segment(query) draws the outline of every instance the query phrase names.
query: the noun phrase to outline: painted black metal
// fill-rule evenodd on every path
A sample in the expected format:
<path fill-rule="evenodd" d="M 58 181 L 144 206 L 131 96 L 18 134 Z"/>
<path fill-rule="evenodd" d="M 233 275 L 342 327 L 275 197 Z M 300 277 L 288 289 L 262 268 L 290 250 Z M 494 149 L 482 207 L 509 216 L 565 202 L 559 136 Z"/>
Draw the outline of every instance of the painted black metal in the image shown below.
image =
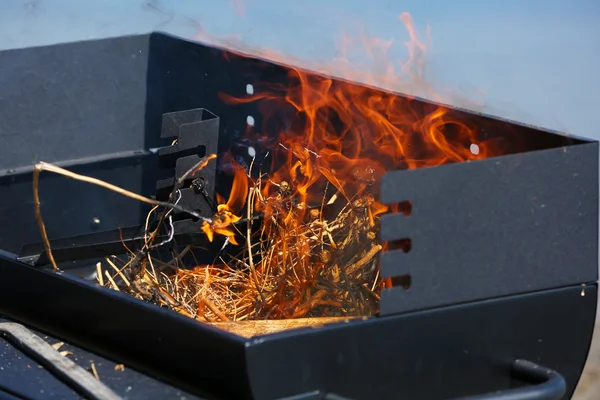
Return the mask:
<path fill-rule="evenodd" d="M 14 322 L 0 322 L 0 337 L 3 337 L 24 353 L 35 359 L 56 377 L 69 384 L 70 387 L 85 397 L 91 400 L 121 400 L 121 396 L 116 393 L 109 387 L 84 369 L 69 358 L 62 355 L 58 351 L 36 334 L 22 325 Z"/>
<path fill-rule="evenodd" d="M 401 213 L 385 215 L 381 217 L 381 238 L 387 242 L 408 238 L 412 241 L 410 251 L 406 253 L 401 249 L 387 252 L 381 256 L 381 274 L 386 277 L 411 275 L 411 285 L 408 290 L 398 286 L 381 292 L 381 314 L 409 311 L 462 302 L 596 281 L 598 277 L 598 144 L 589 143 L 438 167 L 388 173 L 382 178 L 381 197 L 384 204 L 411 201 L 411 215 Z"/>
<path fill-rule="evenodd" d="M 566 288 L 401 315 L 372 319 L 360 322 L 328 327 L 318 331 L 291 332 L 254 339 L 247 352 L 250 376 L 257 398 L 275 398 L 288 393 L 317 390 L 355 399 L 444 399 L 461 397 L 517 387 L 525 383 L 510 375 L 512 362 L 519 358 L 533 360 L 559 372 L 567 382 L 566 398 L 570 398 L 581 373 L 590 343 L 596 307 L 596 285 L 584 289 L 584 296 L 581 288 Z M 564 350 L 573 348 L 574 353 Z"/>
<path fill-rule="evenodd" d="M 522 380 L 531 384 L 530 385 L 489 394 L 470 396 L 460 400 L 558 400 L 562 399 L 566 391 L 566 381 L 559 373 L 551 369 L 539 365 L 530 361 L 518 359 L 513 362 L 511 372 Z"/>
<path fill-rule="evenodd" d="M 130 227 L 54 240 L 50 242 L 54 258 L 57 263 L 63 263 L 71 261 L 86 260 L 99 258 L 126 253 L 130 250 L 135 251 L 143 248 L 145 241 L 142 226 Z M 174 228 L 173 243 L 166 243 L 161 249 L 173 247 L 175 242 L 179 246 L 194 245 L 205 249 L 209 252 L 220 250 L 225 241 L 218 237 L 211 243 L 200 229 L 196 221 L 188 219 L 178 221 L 174 221 Z M 50 265 L 42 242 L 24 245 L 16 259 L 29 265 L 41 266 Z M 170 236 L 167 232 L 157 236 L 156 242 L 160 243 L 169 241 Z M 248 219 L 242 219 L 233 224 L 239 228 L 247 228 Z M 255 225 L 263 218 L 258 212 L 252 220 Z"/>
<path fill-rule="evenodd" d="M 230 105 L 218 95 L 222 93 L 240 97 L 246 95 L 246 84 L 252 84 L 257 93 L 265 84 L 286 84 L 290 79 L 289 68 L 253 58 L 237 56 L 225 51 L 161 34 L 150 34 L 4 51 L 0 53 L 0 129 L 3 147 L 12 150 L 0 158 L 0 215 L 19 215 L 20 219 L 7 218 L 2 221 L 10 235 L 0 235 L 0 249 L 18 254 L 22 244 L 38 242 L 39 234 L 32 211 L 31 166 L 36 159 L 59 163 L 76 163 L 75 171 L 91 175 L 144 195 L 154 195 L 159 174 L 155 155 L 147 150 L 169 145 L 171 141 L 160 136 L 163 114 L 205 108 L 219 117 L 219 152 L 232 149 L 242 162 L 249 160 L 244 134 L 247 128 L 246 117 L 251 115 L 267 137 L 271 130 L 290 124 L 294 119 L 292 109 L 273 110 L 269 126 L 263 125 L 260 110 L 261 102 Z M 82 235 L 121 226 L 125 227 L 142 224 L 149 208 L 122 196 L 43 172 L 40 191 L 45 225 L 51 239 Z M 505 121 L 450 109 L 447 118 L 460 116 L 465 124 L 478 127 L 476 140 L 493 140 L 507 153 L 511 153 L 572 145 L 583 141 Z M 436 105 L 397 95 L 398 107 L 408 105 L 416 115 L 433 110 Z M 226 193 L 229 182 L 219 179 L 217 190 Z M 257 155 L 264 155 L 268 150 L 255 147 Z"/>
<path fill-rule="evenodd" d="M 460 110 L 448 108 L 446 116 L 475 129 L 473 141 L 493 141 L 505 155 L 491 159 L 387 174 L 380 183 L 381 199 L 388 203 L 412 201 L 411 215 L 386 215 L 381 222 L 382 240 L 412 239 L 409 254 L 387 253 L 382 256 L 382 272 L 387 276 L 410 275 L 412 287 L 405 292 L 399 287 L 382 292 L 381 316 L 321 328 L 299 330 L 246 340 L 132 298 L 70 277 L 43 271 L 0 258 L 0 312 L 196 393 L 218 398 L 398 398 L 447 398 L 507 389 L 522 384 L 509 375 L 514 359 L 528 359 L 558 371 L 566 379 L 568 396 L 572 393 L 583 366 L 591 338 L 597 297 L 596 285 L 576 286 L 597 280 L 598 157 L 596 143 Z M 301 123 L 289 108 L 273 109 L 269 124 L 261 124 L 259 103 L 227 104 L 218 93 L 244 96 L 248 82 L 259 91 L 261 84 L 288 83 L 289 68 L 160 34 L 153 34 L 0 52 L 0 133 L 7 152 L 0 159 L 0 215 L 3 225 L 0 249 L 17 253 L 21 245 L 39 240 L 32 203 L 30 166 L 34 159 L 73 164 L 73 171 L 91 175 L 139 193 L 151 196 L 162 176 L 159 157 L 148 150 L 169 145 L 171 140 L 159 137 L 164 114 L 204 108 L 218 116 L 218 153 L 231 149 L 238 163 L 248 162 L 250 144 L 245 142 L 246 116 L 251 115 L 266 136 L 284 125 Z M 119 226 L 139 226 L 149 208 L 97 187 L 42 173 L 41 185 L 42 213 L 51 239 L 84 235 Z M 407 107 L 417 116 L 425 115 L 439 105 L 398 95 L 397 107 Z M 226 196 L 231 181 L 220 178 L 219 171 L 229 167 L 221 162 L 216 171 L 215 190 Z M 254 152 L 263 156 L 270 148 L 257 146 Z"/>
<path fill-rule="evenodd" d="M 125 399 L 132 400 L 168 400 L 173 399 L 200 400 L 200 398 L 134 370 L 128 365 L 118 366 L 119 362 L 115 363 L 97 355 L 83 350 L 69 343 L 46 334 L 33 331 L 49 345 L 63 344 L 58 350 L 70 352 L 64 356 L 71 360 L 84 369 L 90 371 L 92 362 L 102 382 Z M 59 380 L 45 368 L 36 361 L 25 354 L 11 343 L 0 338 L 0 399 L 41 399 L 78 400 L 82 398 L 72 387 Z M 0 315 L 0 323 L 10 322 Z M 12 397 L 3 397 L 3 393 L 9 393 Z"/>
<path fill-rule="evenodd" d="M 172 145 L 159 150 L 159 161 L 162 167 L 175 169 L 171 177 L 157 182 L 157 198 L 163 201 L 167 200 L 176 183 L 186 172 L 200 161 L 201 157 L 217 153 L 219 133 L 219 118 L 208 110 L 202 109 L 194 109 L 168 113 L 163 116 L 161 137 L 178 141 Z M 194 210 L 198 210 L 199 214 L 209 216 L 214 213 L 216 170 L 216 161 L 208 163 L 201 171 L 195 171 L 185 182 L 189 188 L 192 181 L 196 179 L 202 182 L 200 193 L 195 193 L 193 188 L 181 189 L 181 198 L 178 200 Z M 181 213 L 175 210 L 174 214 L 177 215 Z"/>
<path fill-rule="evenodd" d="M 174 202 L 185 209 L 192 210 L 205 217 L 210 217 L 216 212 L 215 199 L 216 161 L 209 162 L 202 170 L 193 171 L 185 181 L 179 182 L 180 178 L 200 161 L 205 156 L 217 153 L 219 130 L 219 118 L 207 110 L 201 108 L 164 114 L 162 122 L 161 137 L 171 139 L 173 143 L 158 150 L 158 164 L 172 176 L 159 180 L 156 184 L 156 199 L 167 202 L 176 189 Z M 57 263 L 102 257 L 140 249 L 144 242 L 144 228 L 141 225 L 51 240 L 51 247 L 54 251 L 54 257 Z M 187 214 L 173 209 L 172 214 L 173 236 L 169 229 L 163 230 L 163 236 L 158 238 L 158 242 L 172 242 L 166 238 L 176 239 L 174 243 L 181 245 L 193 244 L 208 245 L 207 237 L 199 232 L 201 221 L 196 221 Z M 18 257 L 20 261 L 33 265 L 46 265 L 49 263 L 43 242 L 23 245 Z"/>
<path fill-rule="evenodd" d="M 0 400 L 24 400 L 24 398 L 22 397 L 18 397 L 15 394 L 3 389 L 3 388 L 0 387 Z"/>
<path fill-rule="evenodd" d="M 261 120 L 254 105 L 241 105 L 230 110 L 218 97 L 219 90 L 234 95 L 243 95 L 257 68 L 257 61 L 242 59 L 228 63 L 222 51 L 158 34 L 150 34 L 4 51 L 0 52 L 0 133 L 3 150 L 0 165 L 0 216 L 21 216 L 3 218 L 4 234 L 0 235 L 0 249 L 17 254 L 23 244 L 38 242 L 39 236 L 33 213 L 31 165 L 37 160 L 59 163 L 71 163 L 70 169 L 113 183 L 129 190 L 149 196 L 154 194 L 160 174 L 156 156 L 148 150 L 169 145 L 173 139 L 161 138 L 161 122 L 163 114 L 205 107 L 220 116 L 219 129 L 223 137 L 219 148 L 229 148 L 246 129 L 246 115 L 254 115 L 257 122 Z M 40 193 L 45 224 L 50 238 L 62 238 L 141 224 L 149 208 L 136 202 L 105 190 L 43 172 L 40 181 Z"/>
<path fill-rule="evenodd" d="M 511 363 L 517 359 L 533 360 L 559 372 L 567 382 L 567 397 L 572 393 L 582 370 L 591 340 L 596 307 L 597 285 L 564 288 L 413 313 L 334 324 L 318 329 L 304 329 L 249 339 L 244 339 L 218 330 L 165 309 L 161 309 L 117 292 L 91 285 L 71 277 L 47 272 L 8 260 L 0 260 L 0 276 L 11 276 L 0 281 L 0 313 L 47 332 L 103 356 L 123 363 L 194 393 L 212 398 L 261 399 L 283 398 L 317 391 L 354 399 L 395 399 L 401 394 L 404 398 L 442 399 L 473 395 L 515 387 L 523 383 L 510 376 Z"/>
<path fill-rule="evenodd" d="M 68 342 L 105 357 L 128 365 L 151 376 L 156 376 L 183 389 L 200 395 L 211 394 L 219 397 L 240 399 L 247 398 L 250 390 L 244 367 L 244 341 L 238 337 L 198 323 L 191 319 L 170 311 L 134 299 L 130 296 L 96 286 L 65 274 L 59 275 L 9 261 L 0 259 L 0 276 L 12 278 L 0 280 L 0 313 L 32 327 L 52 334 Z M 3 290 L 9 286 L 16 290 L 12 295 Z M 28 288 L 15 297 L 18 287 Z"/>

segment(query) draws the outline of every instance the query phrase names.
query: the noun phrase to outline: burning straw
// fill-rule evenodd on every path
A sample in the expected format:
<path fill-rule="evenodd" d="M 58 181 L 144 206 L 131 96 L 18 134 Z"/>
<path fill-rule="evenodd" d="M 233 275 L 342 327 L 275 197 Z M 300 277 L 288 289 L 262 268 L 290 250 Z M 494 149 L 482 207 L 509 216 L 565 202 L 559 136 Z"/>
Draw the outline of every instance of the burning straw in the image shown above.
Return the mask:
<path fill-rule="evenodd" d="M 320 204 L 308 206 L 300 182 L 274 181 L 265 174 L 252 178 L 252 164 L 247 171 L 236 163 L 231 194 L 227 202 L 219 196 L 217 212 L 209 219 L 178 206 L 179 191 L 186 177 L 180 179 L 167 202 L 161 202 L 132 193 L 100 180 L 76 174 L 47 163 L 38 163 L 35 169 L 34 190 L 36 213 L 49 258 L 56 268 L 39 209 L 38 179 L 41 171 L 57 173 L 70 178 L 97 185 L 154 206 L 146 218 L 144 247 L 136 252 L 130 251 L 126 260 L 114 256 L 105 258 L 104 269 L 97 265 L 97 280 L 100 285 L 129 294 L 139 299 L 172 309 L 193 319 L 218 324 L 227 329 L 236 329 L 221 324 L 241 321 L 295 319 L 303 326 L 315 324 L 314 317 L 345 317 L 370 315 L 377 312 L 380 285 L 377 256 L 382 249 L 376 238 L 376 203 L 367 186 L 351 198 L 324 178 L 335 176 L 327 172 L 318 175 L 326 184 Z M 172 259 L 160 258 L 155 250 L 173 240 L 171 213 L 175 208 L 201 218 L 201 228 L 211 243 L 218 236 L 225 237 L 225 242 L 212 265 L 184 265 L 183 257 L 197 250 L 191 245 L 178 252 L 176 246 L 172 246 Z M 185 175 L 191 176 L 213 159 L 214 155 L 205 159 Z M 169 239 L 159 242 L 159 231 L 166 226 Z M 152 218 L 160 221 L 153 230 L 149 229 Z M 263 326 L 262 331 L 274 331 L 283 329 Z"/>

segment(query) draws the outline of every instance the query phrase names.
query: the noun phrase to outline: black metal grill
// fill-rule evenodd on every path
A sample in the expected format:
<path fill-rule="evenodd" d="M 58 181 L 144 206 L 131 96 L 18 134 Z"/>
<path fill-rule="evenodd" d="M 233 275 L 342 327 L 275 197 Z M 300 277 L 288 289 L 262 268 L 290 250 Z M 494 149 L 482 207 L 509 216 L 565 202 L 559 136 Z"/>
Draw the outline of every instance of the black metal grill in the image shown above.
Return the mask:
<path fill-rule="evenodd" d="M 30 167 L 34 156 L 148 195 L 166 198 L 184 172 L 205 154 L 218 153 L 237 147 L 248 115 L 260 121 L 257 104 L 228 105 L 219 98 L 219 92 L 242 95 L 248 82 L 286 82 L 289 68 L 160 34 L 153 34 L 0 52 L 0 138 L 4 143 L 0 166 L 1 219 L 0 247 L 8 256 L 0 258 L 0 313 L 190 392 L 211 398 L 301 399 L 318 398 L 450 398 L 518 388 L 511 396 L 571 394 L 581 373 L 592 334 L 597 295 L 598 237 L 598 143 L 455 109 L 447 109 L 455 117 L 477 127 L 481 140 L 495 138 L 503 143 L 504 155 L 475 161 L 387 173 L 379 183 L 381 200 L 386 204 L 409 203 L 411 208 L 381 217 L 380 240 L 391 243 L 391 249 L 380 256 L 381 275 L 399 284 L 382 292 L 378 316 L 246 339 L 98 286 L 70 274 L 59 274 L 42 269 L 47 262 L 34 219 Z M 67 269 L 123 250 L 121 237 L 132 247 L 141 242 L 140 224 L 148 209 L 99 188 L 85 187 L 59 177 L 42 175 L 41 188 L 45 220 L 51 239 L 54 256 Z M 192 188 L 181 190 L 181 201 L 201 214 L 211 216 L 216 186 L 229 184 L 213 167 L 202 170 Z M 197 221 L 176 213 L 174 225 L 179 244 L 204 240 Z M 397 95 L 424 114 L 440 105 Z M 552 370 L 539 370 L 531 360 Z M 546 385 L 526 386 L 545 379 Z M 117 225 L 130 228 L 115 231 Z"/>

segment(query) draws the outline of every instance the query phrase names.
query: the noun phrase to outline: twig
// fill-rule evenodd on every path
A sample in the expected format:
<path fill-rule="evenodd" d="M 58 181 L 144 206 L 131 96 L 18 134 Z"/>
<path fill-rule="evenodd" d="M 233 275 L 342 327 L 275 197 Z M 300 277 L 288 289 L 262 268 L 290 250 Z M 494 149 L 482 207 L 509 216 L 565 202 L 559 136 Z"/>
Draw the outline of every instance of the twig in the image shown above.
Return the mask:
<path fill-rule="evenodd" d="M 110 282 L 112 286 L 116 291 L 120 291 L 118 287 L 112 277 L 106 269 L 105 271 L 104 271 L 107 278 Z"/>
<path fill-rule="evenodd" d="M 205 297 L 201 297 L 200 301 L 204 303 L 209 309 L 223 321 L 229 321 L 229 318 L 213 303 Z"/>
<path fill-rule="evenodd" d="M 92 372 L 94 376 L 97 380 L 100 380 L 100 378 L 97 371 L 94 363 L 92 362 L 91 361 L 91 366 Z"/>
<path fill-rule="evenodd" d="M 188 253 L 191 249 L 191 247 L 192 246 L 188 245 L 178 254 L 171 260 L 169 262 L 165 263 L 164 262 L 164 266 L 172 266 L 182 259 L 182 257 Z M 175 267 L 176 269 L 176 264 Z"/>
<path fill-rule="evenodd" d="M 189 169 L 178 179 L 178 183 L 181 184 L 192 174 L 197 172 L 204 168 L 208 163 L 210 161 L 216 158 L 216 154 L 211 154 L 211 155 L 203 157 L 202 159 Z"/>
<path fill-rule="evenodd" d="M 130 286 L 130 282 L 129 281 L 118 267 L 107 257 L 105 259 L 109 265 L 113 268 L 123 281 L 128 287 Z M 103 283 L 100 284 L 103 285 Z M 99 262 L 98 265 L 100 264 Z"/>
<path fill-rule="evenodd" d="M 252 275 L 253 280 L 256 288 L 262 301 L 264 302 L 264 298 L 261 287 L 259 285 L 259 281 L 257 276 L 253 258 L 253 253 L 251 239 L 252 235 L 251 234 L 252 222 L 253 204 L 255 189 L 253 186 L 249 191 L 248 197 L 247 216 L 247 232 L 246 237 L 248 249 L 249 259 L 249 264 Z"/>
<path fill-rule="evenodd" d="M 49 260 L 54 270 L 58 271 L 60 270 L 57 265 L 52 253 L 49 240 L 43 220 L 41 214 L 39 192 L 39 176 L 42 169 L 40 166 L 39 168 L 37 163 L 33 173 L 33 189 L 34 203 L 36 219 L 44 244 L 45 249 Z"/>
<path fill-rule="evenodd" d="M 101 262 L 98 262 L 96 265 L 96 274 L 98 281 L 101 286 L 104 286 L 104 282 L 102 274 Z"/>
<path fill-rule="evenodd" d="M 39 162 L 35 165 L 34 174 L 34 192 L 37 193 L 37 185 L 39 177 L 39 172 L 44 171 L 52 172 L 58 174 L 68 177 L 72 179 L 96 185 L 115 192 L 122 195 L 144 203 L 156 206 L 164 207 L 168 209 L 174 209 L 178 211 L 186 213 L 206 222 L 211 223 L 211 219 L 202 216 L 196 212 L 175 204 L 156 200 L 148 198 L 93 177 L 77 174 L 49 163 L 43 162 Z M 36 203 L 39 208 L 39 196 Z M 36 180 L 36 170 L 38 177 Z"/>
<path fill-rule="evenodd" d="M 347 270 L 347 274 L 352 274 L 357 271 L 361 268 L 365 266 L 378 252 L 382 250 L 382 246 L 378 244 L 374 244 L 371 248 L 364 256 L 353 265 L 349 268 Z"/>

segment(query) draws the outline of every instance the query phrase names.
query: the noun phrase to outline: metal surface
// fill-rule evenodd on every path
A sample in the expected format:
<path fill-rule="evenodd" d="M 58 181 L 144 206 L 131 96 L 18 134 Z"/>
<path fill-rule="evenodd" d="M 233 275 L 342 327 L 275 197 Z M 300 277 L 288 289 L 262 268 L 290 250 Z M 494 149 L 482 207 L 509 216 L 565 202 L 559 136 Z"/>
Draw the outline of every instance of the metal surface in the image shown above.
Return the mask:
<path fill-rule="evenodd" d="M 180 183 L 181 178 L 206 156 L 217 153 L 219 130 L 219 118 L 206 109 L 194 109 L 164 114 L 162 120 L 161 137 L 170 139 L 173 143 L 158 150 L 158 162 L 161 168 L 159 173 L 170 174 L 170 177 L 161 179 L 156 183 L 156 199 L 163 201 L 173 201 L 185 209 L 194 211 L 203 216 L 210 217 L 217 211 L 215 201 L 216 161 L 210 162 L 200 170 L 189 173 L 189 177 Z M 51 244 L 56 262 L 62 262 L 93 258 L 125 253 L 127 249 L 138 250 L 145 243 L 143 226 L 140 225 L 52 240 Z M 173 210 L 170 223 L 173 228 L 163 230 L 163 235 L 157 238 L 158 242 L 168 243 L 174 241 L 180 245 L 193 244 L 210 244 L 200 229 L 201 222 L 193 220 L 189 215 L 178 210 Z M 45 265 L 49 263 L 43 243 L 24 244 L 19 254 L 19 260 L 32 265 Z M 169 199 L 172 193 L 176 194 L 176 199 Z"/>
<path fill-rule="evenodd" d="M 395 398 L 400 386 L 407 397 L 417 397 L 427 387 L 429 398 L 455 397 L 511 388 L 510 365 L 517 358 L 532 359 L 560 371 L 572 392 L 587 353 L 595 309 L 596 285 L 581 289 L 576 285 L 597 280 L 597 246 L 597 144 L 501 120 L 453 109 L 447 115 L 475 128 L 475 141 L 496 140 L 506 155 L 492 159 L 420 170 L 389 173 L 381 183 L 381 198 L 386 202 L 412 201 L 410 216 L 389 215 L 381 220 L 382 240 L 412 239 L 412 248 L 404 265 L 399 255 L 383 255 L 382 268 L 389 277 L 409 271 L 420 294 L 409 298 L 400 287 L 383 293 L 382 316 L 316 330 L 309 329 L 246 340 L 110 290 L 99 288 L 67 276 L 37 270 L 6 260 L 0 260 L 0 281 L 0 312 L 110 357 L 122 359 L 137 368 L 199 394 L 221 397 L 269 399 L 315 393 L 354 398 Z M 0 73 L 14 74 L 15 66 L 26 65 L 38 75 L 80 83 L 62 86 L 66 91 L 37 93 L 34 86 L 22 89 L 1 80 L 14 104 L 23 99 L 30 108 L 49 107 L 66 95 L 74 96 L 73 106 L 48 113 L 49 123 L 14 110 L 9 114 L 10 132 L 44 132 L 41 159 L 53 156 L 64 163 L 71 157 L 90 157 L 106 161 L 80 166 L 92 175 L 144 194 L 152 194 L 161 175 L 157 158 L 146 151 L 169 144 L 158 138 L 163 114 L 205 107 L 220 117 L 218 153 L 233 148 L 235 158 L 248 159 L 243 147 L 235 147 L 246 129 L 246 116 L 253 116 L 257 126 L 262 126 L 256 104 L 225 105 L 218 92 L 241 96 L 246 94 L 246 84 L 287 83 L 287 68 L 159 34 L 151 35 L 1 53 L 10 62 L 0 65 Z M 84 224 L 97 218 L 95 204 L 101 204 L 111 227 L 137 225 L 148 209 L 108 193 L 50 177 L 41 183 L 42 211 L 51 239 L 97 232 L 101 227 Z M 15 169 L 27 163 L 22 157 L 0 182 L 0 196 L 5 199 L 0 214 L 5 216 L 3 231 L 16 234 L 0 236 L 0 248 L 8 250 L 40 239 L 33 218 L 29 173 Z M 139 146 L 139 159 L 120 158 L 121 164 L 107 162 L 110 149 L 93 144 L 107 131 L 134 136 L 131 143 Z M 116 96 L 110 85 L 98 86 L 95 82 L 100 76 L 83 68 L 89 60 L 103 67 L 102 79 L 117 83 L 132 81 L 129 94 L 144 109 L 129 110 L 130 121 L 122 118 L 120 101 L 107 103 Z M 80 131 L 89 136 L 87 154 L 66 154 L 59 144 Z M 389 93 L 419 119 L 439 105 Z M 273 114 L 280 119 L 261 133 L 268 134 L 278 125 L 299 123 L 288 109 L 276 109 Z M 417 313 L 405 312 L 502 296 L 508 297 Z M 35 152 L 41 135 L 24 136 L 24 152 Z M 145 62 L 111 65 L 112 59 L 139 55 Z M 519 296 L 514 294 L 571 285 L 572 287 Z M 44 203 L 44 187 L 52 187 L 57 195 Z M 466 253 L 469 245 L 482 247 L 478 258 Z M 444 269 L 445 282 L 436 281 L 432 272 Z M 553 249 L 555 237 L 572 248 Z M 60 77 L 45 69 L 47 65 L 65 71 Z M 547 262 L 543 269 L 530 260 L 536 256 Z M 33 66 L 42 54 L 47 58 L 46 66 Z M 14 136 L 5 136 L 9 147 L 19 145 Z M 479 182 L 465 198 L 460 191 Z M 436 225 L 444 218 L 450 221 L 449 228 Z M 216 184 L 226 189 L 231 183 L 220 179 Z M 123 121 L 116 132 L 113 118 Z M 535 195 L 545 201 L 536 208 Z M 576 169 L 573 159 L 585 163 Z M 506 330 L 518 325 L 518 332 Z"/>
<path fill-rule="evenodd" d="M 203 396 L 218 393 L 219 397 L 241 399 L 250 391 L 244 364 L 244 343 L 243 339 L 196 322 L 189 318 L 135 299 L 128 295 L 100 287 L 64 274 L 58 275 L 6 260 L 0 259 L 0 276 L 11 276 L 10 280 L 0 278 L 0 313 L 33 327 L 53 334 L 68 342 L 110 359 L 117 360 L 150 376 L 154 376 L 190 392 Z M 8 287 L 16 289 L 11 295 L 4 289 Z M 14 285 L 20 281 L 24 285 Z"/>
<path fill-rule="evenodd" d="M 161 178 L 156 155 L 148 150 L 172 144 L 172 139 L 160 138 L 162 114 L 205 107 L 225 118 L 218 127 L 231 140 L 244 131 L 247 112 L 232 118 L 218 98 L 218 90 L 237 95 L 243 94 L 248 82 L 234 63 L 227 63 L 218 51 L 158 35 L 136 36 L 0 52 L 0 93 L 0 138 L 3 149 L 12 149 L 0 162 L 0 215 L 20 215 L 19 220 L 8 218 L 3 220 L 4 231 L 11 234 L 0 234 L 0 249 L 18 254 L 21 245 L 38 241 L 39 235 L 32 210 L 31 173 L 28 169 L 36 160 L 79 165 L 71 168 L 76 172 L 96 177 L 135 192 L 150 196 L 155 193 L 157 179 Z M 39 183 L 43 214 L 50 239 L 62 238 L 141 224 L 150 207 L 102 189 L 43 172 Z M 27 77 L 22 79 L 9 78 L 15 76 Z M 253 105 L 241 109 L 253 110 Z"/>
<path fill-rule="evenodd" d="M 111 361 L 96 354 L 90 353 L 68 343 L 41 332 L 32 331 L 36 335 L 50 346 L 57 348 L 61 353 L 61 357 L 65 357 L 74 362 L 88 374 L 93 377 L 92 363 L 101 382 L 121 397 L 128 400 L 191 400 L 200 398 L 159 381 L 154 378 L 137 372 L 128 365 L 124 365 L 118 360 Z M 0 399 L 4 400 L 3 393 L 11 393 L 10 399 L 37 399 L 78 400 L 83 396 L 74 391 L 72 387 L 56 378 L 50 371 L 9 342 L 0 338 Z M 0 315 L 0 323 L 11 322 Z"/>
<path fill-rule="evenodd" d="M 381 314 L 390 314 L 494 297 L 597 281 L 598 274 L 598 143 L 589 143 L 438 167 L 388 173 L 382 178 L 381 199 L 386 204 L 411 201 L 411 213 L 407 217 L 403 213 L 384 215 L 381 219 L 381 236 L 384 241 L 412 240 L 410 251 L 406 253 L 401 249 L 383 253 L 381 257 L 381 272 L 383 277 L 411 276 L 411 288 L 396 287 L 381 292 Z"/>
<path fill-rule="evenodd" d="M 531 385 L 499 392 L 462 398 L 462 400 L 558 400 L 562 399 L 566 391 L 566 381 L 559 373 L 553 370 L 539 365 L 530 361 L 524 360 L 515 360 L 511 368 L 513 374 Z"/>
<path fill-rule="evenodd" d="M 89 399 L 100 400 L 116 400 L 121 398 L 109 388 L 85 370 L 66 357 L 62 356 L 58 351 L 32 332 L 23 326 L 19 324 L 11 322 L 0 323 L 0 335 L 4 336 L 14 343 L 21 350 L 31 355 L 38 361 Z"/>
<path fill-rule="evenodd" d="M 46 272 L 6 260 L 0 260 L 0 276 L 11 276 L 11 280 L 0 280 L 0 312 L 107 357 L 116 359 L 192 392 L 209 397 L 269 399 L 311 393 L 317 391 L 354 399 L 394 399 L 401 392 L 406 398 L 445 399 L 507 389 L 519 384 L 510 377 L 510 365 L 517 358 L 533 360 L 558 371 L 567 381 L 567 396 L 572 393 L 582 370 L 590 343 L 596 307 L 597 285 L 559 289 L 419 312 L 330 325 L 320 329 L 309 328 L 250 339 L 244 339 L 111 290 L 91 285 L 70 277 Z M 18 288 L 13 282 L 29 282 Z"/>
<path fill-rule="evenodd" d="M 560 373 L 567 383 L 565 398 L 570 398 L 584 365 L 591 338 L 596 308 L 597 290 L 595 285 L 585 288 L 573 287 L 437 309 L 428 311 L 373 319 L 354 324 L 333 325 L 316 331 L 290 332 L 254 339 L 248 349 L 249 372 L 257 398 L 276 398 L 285 394 L 320 389 L 324 392 L 355 399 L 445 399 L 475 395 L 518 387 L 526 383 L 511 375 L 511 365 L 516 358 L 533 360 Z"/>
<path fill-rule="evenodd" d="M 177 181 L 189 170 L 200 161 L 201 157 L 217 154 L 219 137 L 219 118 L 208 110 L 202 109 L 194 109 L 164 114 L 161 131 L 161 138 L 167 138 L 176 142 L 172 145 L 159 150 L 159 160 L 161 167 L 172 169 L 172 176 L 157 183 L 157 199 L 162 200 L 167 200 Z M 200 180 L 202 187 L 200 193 L 196 193 L 194 189 L 190 188 L 181 189 L 181 195 L 180 202 L 206 216 L 212 215 L 215 211 L 216 160 L 208 163 L 201 171 L 195 171 L 190 176 L 181 186 L 189 187 L 194 179 Z M 174 215 L 181 214 L 175 210 Z"/>

